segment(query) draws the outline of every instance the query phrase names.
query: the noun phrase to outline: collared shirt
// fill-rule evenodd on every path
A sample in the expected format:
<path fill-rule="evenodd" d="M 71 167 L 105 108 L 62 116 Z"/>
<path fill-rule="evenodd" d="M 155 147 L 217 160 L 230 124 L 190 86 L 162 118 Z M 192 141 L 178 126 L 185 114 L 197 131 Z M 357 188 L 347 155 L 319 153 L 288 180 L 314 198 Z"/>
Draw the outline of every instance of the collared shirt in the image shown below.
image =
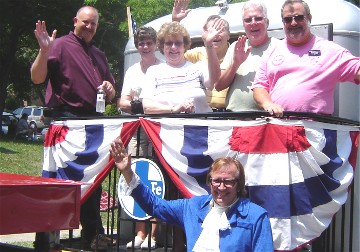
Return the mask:
<path fill-rule="evenodd" d="M 256 74 L 252 88 L 265 88 L 269 93 L 273 102 L 282 106 L 285 111 L 310 112 L 312 113 L 333 114 L 334 110 L 334 94 L 337 82 L 352 82 L 360 84 L 355 78 L 360 66 L 360 57 L 353 56 L 348 50 L 333 42 L 314 35 L 307 43 L 301 46 L 293 46 L 288 43 L 286 39 L 281 41 L 275 46 L 268 49 L 261 60 L 260 66 Z"/>
<path fill-rule="evenodd" d="M 72 31 L 68 34 L 55 40 L 49 55 L 48 62 L 48 73 L 49 81 L 46 92 L 46 104 L 48 107 L 60 109 L 63 107 L 69 107 L 91 112 L 95 112 L 97 88 L 105 79 L 113 84 L 115 83 L 114 79 L 110 72 L 109 66 L 106 57 L 104 53 L 92 44 L 88 45 L 80 38 L 76 36 Z"/>

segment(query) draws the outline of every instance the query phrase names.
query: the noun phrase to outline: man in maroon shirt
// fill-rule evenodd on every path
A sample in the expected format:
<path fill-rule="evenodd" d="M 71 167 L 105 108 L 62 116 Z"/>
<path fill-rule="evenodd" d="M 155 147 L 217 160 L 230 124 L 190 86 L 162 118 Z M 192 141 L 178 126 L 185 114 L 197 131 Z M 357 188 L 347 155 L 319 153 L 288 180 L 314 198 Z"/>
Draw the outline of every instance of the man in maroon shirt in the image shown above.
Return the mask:
<path fill-rule="evenodd" d="M 46 93 L 46 105 L 53 109 L 53 117 L 68 117 L 91 116 L 97 115 L 96 110 L 96 97 L 99 86 L 105 91 L 106 95 L 107 101 L 111 101 L 115 96 L 114 79 L 110 72 L 108 63 L 105 54 L 96 47 L 94 45 L 92 41 L 97 29 L 99 16 L 98 12 L 94 7 L 86 6 L 79 9 L 74 20 L 74 31 L 62 37 L 55 39 L 56 35 L 56 30 L 54 30 L 50 38 L 46 30 L 46 25 L 44 21 L 38 21 L 34 32 L 40 47 L 39 53 L 31 67 L 31 78 L 34 84 L 42 84 L 48 77 L 48 83 Z M 102 225 L 100 214 L 101 184 L 98 188 L 81 207 L 80 215 L 80 219 L 82 227 L 82 232 L 88 246 L 94 249 L 101 249 L 114 245 L 112 240 L 104 235 L 104 229 Z M 50 246 L 47 233 L 37 233 L 34 245 L 36 251 L 46 251 Z"/>
<path fill-rule="evenodd" d="M 54 30 L 51 37 L 47 34 L 45 21 L 38 21 L 34 32 L 40 46 L 39 52 L 31 68 L 31 78 L 34 84 L 39 84 L 44 83 L 47 77 L 49 78 L 46 94 L 46 105 L 54 109 L 58 113 L 70 112 L 77 116 L 84 116 L 95 115 L 96 96 L 97 90 L 100 86 L 105 91 L 108 102 L 115 98 L 114 79 L 110 72 L 107 60 L 105 54 L 96 47 L 94 45 L 92 40 L 96 32 L 98 25 L 98 13 L 96 9 L 92 7 L 86 6 L 79 9 L 74 20 L 74 31 L 62 37 L 55 39 L 56 35 L 56 30 Z"/>

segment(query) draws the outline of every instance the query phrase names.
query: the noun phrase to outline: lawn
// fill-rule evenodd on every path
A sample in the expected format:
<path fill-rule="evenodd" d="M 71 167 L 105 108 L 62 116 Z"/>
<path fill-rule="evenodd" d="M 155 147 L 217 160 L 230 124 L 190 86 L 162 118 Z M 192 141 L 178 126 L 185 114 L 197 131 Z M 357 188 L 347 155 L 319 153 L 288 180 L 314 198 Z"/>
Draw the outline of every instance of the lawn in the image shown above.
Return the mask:
<path fill-rule="evenodd" d="M 41 176 L 42 167 L 43 159 L 43 141 L 36 141 L 14 140 L 2 136 L 0 140 L 0 172 L 5 172 L 9 173 L 22 174 L 34 176 Z"/>
<path fill-rule="evenodd" d="M 34 176 L 41 176 L 42 171 L 43 159 L 43 141 L 37 141 L 14 140 L 5 136 L 0 138 L 0 172 L 19 174 Z M 103 183 L 103 191 L 108 189 L 108 178 Z"/>

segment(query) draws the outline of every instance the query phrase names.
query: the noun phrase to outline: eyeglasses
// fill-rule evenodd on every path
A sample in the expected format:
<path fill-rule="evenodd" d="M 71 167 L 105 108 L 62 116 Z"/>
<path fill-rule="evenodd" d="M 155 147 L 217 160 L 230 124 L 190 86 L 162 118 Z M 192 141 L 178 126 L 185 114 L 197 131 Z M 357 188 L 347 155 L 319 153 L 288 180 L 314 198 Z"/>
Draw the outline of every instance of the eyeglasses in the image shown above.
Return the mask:
<path fill-rule="evenodd" d="M 150 42 L 140 42 L 138 43 L 138 47 L 144 47 L 146 45 L 148 47 L 149 47 L 153 45 L 154 45 L 154 43 L 149 41 Z"/>
<path fill-rule="evenodd" d="M 210 178 L 211 185 L 214 187 L 219 187 L 222 182 L 224 186 L 228 188 L 230 188 L 234 186 L 238 180 L 239 179 L 224 179 L 214 178 Z"/>
<path fill-rule="evenodd" d="M 289 24 L 294 20 L 298 23 L 303 21 L 305 17 L 304 15 L 294 15 L 296 16 L 291 16 L 283 17 L 283 22 L 287 24 Z"/>
<path fill-rule="evenodd" d="M 252 21 L 259 22 L 264 20 L 264 17 L 251 17 L 243 19 L 244 22 L 247 23 L 251 23 Z"/>
<path fill-rule="evenodd" d="M 168 41 L 164 42 L 164 45 L 168 47 L 172 47 L 174 45 L 177 47 L 179 47 L 183 45 L 185 43 L 182 41 L 174 41 L 176 42 L 171 41 Z"/>

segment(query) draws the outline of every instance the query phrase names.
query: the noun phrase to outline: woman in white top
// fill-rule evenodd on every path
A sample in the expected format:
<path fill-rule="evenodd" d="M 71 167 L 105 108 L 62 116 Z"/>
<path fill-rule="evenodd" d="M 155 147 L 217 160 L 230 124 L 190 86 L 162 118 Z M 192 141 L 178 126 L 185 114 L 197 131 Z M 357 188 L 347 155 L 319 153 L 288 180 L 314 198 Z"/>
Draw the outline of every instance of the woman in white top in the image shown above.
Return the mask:
<path fill-rule="evenodd" d="M 121 98 L 118 102 L 118 106 L 121 110 L 123 112 L 130 114 L 140 114 L 142 109 L 143 108 L 136 108 L 136 106 L 132 105 L 139 97 L 139 95 L 145 83 L 145 75 L 147 70 L 150 66 L 159 64 L 162 61 L 155 56 L 156 44 L 156 31 L 151 27 L 139 27 L 134 36 L 134 43 L 141 57 L 141 61 L 129 67 L 125 73 L 121 94 Z"/>
<path fill-rule="evenodd" d="M 159 64 L 161 61 L 155 56 L 156 44 L 156 31 L 151 27 L 139 27 L 134 36 L 134 43 L 141 57 L 141 61 L 129 67 L 125 74 L 121 93 L 121 97 L 118 101 L 118 106 L 123 113 L 132 114 L 143 114 L 143 109 L 142 104 L 139 100 L 139 96 L 143 87 L 146 84 L 145 77 L 147 70 L 150 66 Z M 137 140 L 137 133 L 134 134 L 128 145 L 128 151 L 134 156 L 148 157 L 152 155 L 152 146 L 146 134 L 142 128 L 140 128 L 140 136 Z M 136 222 L 136 235 L 134 239 L 134 248 L 148 249 L 148 237 L 146 227 L 144 222 Z M 155 238 L 157 229 L 155 222 L 152 226 L 152 231 L 150 236 L 151 242 L 151 249 L 156 249 L 156 240 Z M 133 248 L 132 240 L 127 244 L 127 248 Z"/>
<path fill-rule="evenodd" d="M 188 32 L 183 25 L 177 22 L 169 22 L 162 25 L 157 35 L 157 44 L 160 51 L 165 56 L 166 62 L 151 66 L 146 73 L 146 82 L 141 93 L 140 98 L 142 101 L 145 114 L 179 113 L 183 112 L 188 113 L 194 112 L 199 113 L 213 112 L 207 102 L 205 91 L 206 89 L 213 90 L 213 85 L 219 78 L 221 73 L 218 58 L 212 42 L 215 38 L 224 28 L 223 20 L 219 19 L 214 21 L 212 26 L 203 31 L 202 36 L 208 57 L 208 63 L 201 62 L 194 64 L 185 60 L 184 53 L 190 48 L 191 42 L 190 37 Z"/>

